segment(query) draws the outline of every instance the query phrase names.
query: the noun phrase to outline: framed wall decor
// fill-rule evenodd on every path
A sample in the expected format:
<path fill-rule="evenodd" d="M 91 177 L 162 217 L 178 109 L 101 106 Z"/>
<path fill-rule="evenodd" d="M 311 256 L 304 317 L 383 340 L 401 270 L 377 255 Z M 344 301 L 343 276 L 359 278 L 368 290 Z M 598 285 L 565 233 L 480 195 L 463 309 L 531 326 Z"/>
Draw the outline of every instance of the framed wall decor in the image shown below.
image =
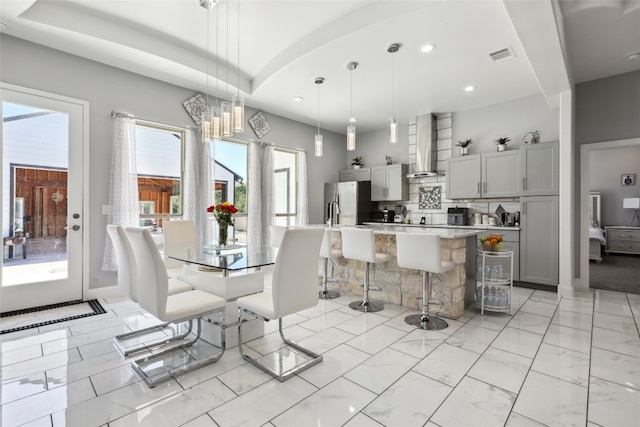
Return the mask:
<path fill-rule="evenodd" d="M 621 185 L 624 186 L 635 185 L 635 174 L 623 174 L 621 177 Z"/>
<path fill-rule="evenodd" d="M 259 111 L 254 116 L 249 119 L 249 123 L 252 129 L 259 139 L 263 137 L 271 130 L 270 125 L 263 113 Z"/>

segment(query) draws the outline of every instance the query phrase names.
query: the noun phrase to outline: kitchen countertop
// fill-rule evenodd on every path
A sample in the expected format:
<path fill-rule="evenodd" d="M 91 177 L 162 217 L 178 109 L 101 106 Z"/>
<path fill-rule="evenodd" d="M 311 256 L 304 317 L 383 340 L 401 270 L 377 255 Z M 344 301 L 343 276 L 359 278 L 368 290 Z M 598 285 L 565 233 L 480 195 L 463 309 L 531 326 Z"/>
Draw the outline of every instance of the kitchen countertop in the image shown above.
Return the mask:
<path fill-rule="evenodd" d="M 435 224 L 416 224 L 394 223 L 386 223 L 368 222 L 364 222 L 363 225 L 371 226 L 394 227 L 423 228 L 434 228 L 457 229 L 464 229 L 487 230 L 507 230 L 520 231 L 520 227 L 510 226 L 482 225 L 471 225 L 463 226 L 457 225 Z"/>
<path fill-rule="evenodd" d="M 464 238 L 476 235 L 481 231 L 467 227 L 428 227 L 422 226 L 420 227 L 412 227 L 411 232 L 416 232 L 437 235 L 441 238 L 446 239 L 453 239 Z M 368 228 L 374 231 L 375 234 L 385 234 L 394 235 L 398 232 L 408 232 L 408 224 L 395 224 L 391 223 L 387 224 L 373 223 L 364 223 L 363 225 L 355 226 L 357 227 Z M 335 225 L 328 228 L 338 231 L 342 228 L 348 228 L 354 226 L 347 226 Z"/>

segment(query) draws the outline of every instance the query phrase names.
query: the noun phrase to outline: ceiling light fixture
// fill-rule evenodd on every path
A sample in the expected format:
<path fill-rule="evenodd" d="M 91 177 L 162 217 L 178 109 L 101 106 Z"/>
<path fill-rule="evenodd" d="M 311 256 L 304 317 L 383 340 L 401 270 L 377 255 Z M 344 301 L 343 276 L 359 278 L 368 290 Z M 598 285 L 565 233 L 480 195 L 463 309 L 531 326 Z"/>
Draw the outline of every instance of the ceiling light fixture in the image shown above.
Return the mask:
<path fill-rule="evenodd" d="M 392 116 L 389 122 L 389 143 L 394 144 L 398 142 L 398 132 L 397 121 L 395 115 L 395 107 L 394 84 L 394 54 L 399 51 L 401 45 L 396 43 L 389 46 L 388 45 L 387 52 L 391 54 L 392 65 L 391 68 L 391 78 L 392 112 Z"/>
<path fill-rule="evenodd" d="M 233 112 L 233 131 L 236 133 L 240 133 L 244 132 L 244 115 L 245 111 L 244 102 L 244 98 L 240 94 L 240 0 L 237 0 L 237 34 L 238 38 L 237 42 L 238 46 L 237 51 L 237 94 L 232 98 Z"/>
<path fill-rule="evenodd" d="M 436 49 L 436 45 L 434 44 L 429 43 L 424 45 L 423 45 L 420 50 L 423 53 L 427 53 L 431 52 Z"/>
<path fill-rule="evenodd" d="M 300 96 L 295 96 L 294 98 L 293 96 L 293 101 L 298 102 L 300 102 L 304 100 L 304 98 Z"/>
<path fill-rule="evenodd" d="M 346 67 L 350 72 L 350 118 L 349 120 L 351 124 L 347 126 L 347 151 L 354 151 L 356 148 L 356 128 L 353 124 L 356 120 L 353 115 L 353 71 L 357 68 L 358 64 L 355 62 L 349 62 Z"/>
<path fill-rule="evenodd" d="M 213 107 L 211 107 L 212 138 L 214 140 L 221 140 L 221 108 L 219 104 L 219 59 L 218 55 L 219 35 L 219 17 L 218 8 L 216 8 L 216 46 L 215 50 L 216 66 L 215 76 L 216 76 L 216 99 Z"/>
<path fill-rule="evenodd" d="M 210 0 L 200 0 L 200 5 L 207 10 L 207 19 L 206 42 L 207 46 L 206 53 L 206 105 L 201 114 L 201 133 L 202 143 L 208 143 L 212 141 L 212 113 L 209 104 L 209 61 L 210 51 L 209 47 L 210 39 L 210 10 L 216 4 Z"/>
<path fill-rule="evenodd" d="M 476 87 L 472 85 L 469 85 L 464 88 L 464 90 L 467 92 L 471 92 L 475 90 L 476 88 Z"/>
<path fill-rule="evenodd" d="M 626 56 L 627 60 L 631 61 L 640 59 L 640 52 L 634 52 L 632 53 L 631 53 Z"/>
<path fill-rule="evenodd" d="M 324 77 L 318 77 L 313 81 L 317 86 L 317 133 L 315 137 L 315 157 L 323 157 L 323 137 L 320 133 L 320 123 L 319 119 L 320 113 L 320 86 L 324 81 Z"/>
<path fill-rule="evenodd" d="M 221 133 L 223 137 L 229 137 L 233 136 L 232 121 L 232 103 L 226 100 L 221 103 Z M 225 81 L 226 85 L 225 92 L 225 97 L 228 98 L 228 87 L 229 81 L 228 77 L 229 65 L 229 38 L 228 34 L 229 22 L 229 0 L 227 0 L 226 17 L 227 38 L 226 43 L 226 53 L 225 76 Z"/>

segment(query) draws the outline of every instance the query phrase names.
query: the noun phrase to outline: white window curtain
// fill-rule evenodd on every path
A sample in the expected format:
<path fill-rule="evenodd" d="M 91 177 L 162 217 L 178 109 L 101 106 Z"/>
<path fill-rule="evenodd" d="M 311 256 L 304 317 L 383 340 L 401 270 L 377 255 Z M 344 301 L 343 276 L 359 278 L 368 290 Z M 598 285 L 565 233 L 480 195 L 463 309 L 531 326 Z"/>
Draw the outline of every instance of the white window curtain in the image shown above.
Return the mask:
<path fill-rule="evenodd" d="M 248 149 L 248 203 L 247 245 L 254 247 L 258 247 L 264 245 L 268 245 L 270 240 L 270 226 L 274 223 L 275 215 L 274 200 L 275 196 L 274 191 L 273 146 L 260 143 L 250 143 Z"/>
<path fill-rule="evenodd" d="M 185 137 L 185 167 L 183 189 L 183 219 L 194 221 L 196 229 L 199 235 L 200 244 L 210 244 L 212 234 L 213 221 L 209 220 L 206 209 L 214 203 L 214 192 L 212 178 L 212 171 L 213 155 L 211 143 L 199 143 L 194 130 L 187 130 Z"/>
<path fill-rule="evenodd" d="M 110 212 L 108 216 L 108 224 L 127 226 L 139 226 L 139 200 L 136 163 L 136 123 L 134 119 L 125 117 L 118 117 L 114 119 L 113 136 L 113 146 L 109 200 Z M 102 270 L 107 271 L 117 271 L 117 260 L 111 240 L 107 236 L 105 246 Z"/>
<path fill-rule="evenodd" d="M 308 207 L 308 189 L 307 166 L 307 157 L 305 152 L 300 152 L 298 155 L 298 175 L 297 198 L 297 205 L 296 226 L 301 227 L 308 225 L 309 220 Z"/>

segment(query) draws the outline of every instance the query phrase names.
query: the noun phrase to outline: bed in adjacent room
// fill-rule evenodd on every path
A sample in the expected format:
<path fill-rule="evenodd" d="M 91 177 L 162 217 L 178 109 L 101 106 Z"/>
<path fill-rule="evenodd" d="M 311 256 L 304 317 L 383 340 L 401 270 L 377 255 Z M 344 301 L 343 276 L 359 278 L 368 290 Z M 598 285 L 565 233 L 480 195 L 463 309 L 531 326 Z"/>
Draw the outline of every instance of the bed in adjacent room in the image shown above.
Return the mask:
<path fill-rule="evenodd" d="M 590 217 L 589 240 L 589 260 L 593 260 L 598 263 L 602 262 L 602 248 L 606 243 L 604 231 L 601 227 L 601 211 L 600 206 L 601 198 L 600 193 L 590 193 Z"/>

